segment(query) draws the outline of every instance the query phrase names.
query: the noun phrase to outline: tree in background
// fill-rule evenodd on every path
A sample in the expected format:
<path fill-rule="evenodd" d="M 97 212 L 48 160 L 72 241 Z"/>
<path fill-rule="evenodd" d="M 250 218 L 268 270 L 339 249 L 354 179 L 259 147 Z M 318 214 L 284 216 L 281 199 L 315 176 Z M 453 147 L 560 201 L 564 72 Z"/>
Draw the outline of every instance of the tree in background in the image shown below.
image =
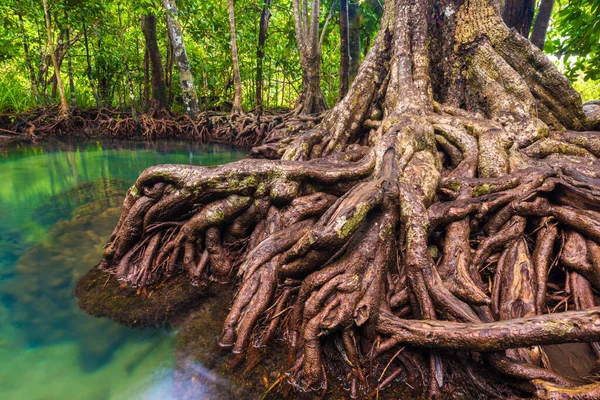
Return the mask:
<path fill-rule="evenodd" d="M 320 72 L 321 66 L 321 59 L 322 39 L 327 25 L 320 31 L 319 17 L 320 15 L 320 4 L 318 0 L 306 1 L 292 0 L 293 8 L 296 37 L 302 70 L 302 89 L 296 110 L 296 114 L 317 114 L 327 109 L 327 105 L 321 89 L 321 76 Z"/>
<path fill-rule="evenodd" d="M 69 113 L 69 106 L 67 101 L 61 76 L 60 75 L 60 68 L 57 55 L 56 55 L 54 43 L 54 33 L 53 35 L 51 20 L 48 7 L 47 0 L 43 0 L 44 14 L 45 18 L 49 52 L 51 57 L 54 68 L 54 74 L 60 97 L 60 107 L 59 118 L 66 118 Z"/>
<path fill-rule="evenodd" d="M 156 16 L 153 14 L 146 14 L 141 16 L 141 26 L 144 36 L 146 45 L 146 49 L 151 68 L 152 82 L 152 100 L 150 106 L 151 114 L 155 115 L 159 114 L 168 108 L 166 87 L 165 82 L 163 68 L 162 57 L 158 45 L 156 27 Z"/>
<path fill-rule="evenodd" d="M 180 83 L 184 107 L 185 112 L 194 119 L 200 112 L 194 79 L 184 42 L 182 29 L 177 19 L 178 13 L 174 0 L 163 0 L 164 9 L 165 9 L 167 25 L 169 30 L 169 37 L 173 48 L 174 56 L 178 63 Z"/>
<path fill-rule="evenodd" d="M 540 0 L 540 2 L 532 30 L 530 39 L 532 43 L 542 50 L 543 50 L 547 32 L 550 22 L 555 0 Z"/>
<path fill-rule="evenodd" d="M 349 55 L 350 59 L 349 72 L 349 77 L 350 83 L 353 81 L 358 71 L 361 60 L 361 10 L 356 1 L 350 1 L 348 7 L 349 31 Z"/>
<path fill-rule="evenodd" d="M 31 89 L 32 95 L 36 101 L 37 107 L 42 105 L 38 90 L 38 85 L 37 78 L 29 52 L 29 47 L 26 30 L 24 26 L 23 15 L 22 9 L 20 3 L 16 3 L 17 9 L 16 9 L 19 20 L 19 26 L 21 31 L 25 62 L 26 62 L 29 73 L 31 85 Z"/>
<path fill-rule="evenodd" d="M 348 0 L 340 0 L 339 20 L 340 38 L 340 78 L 339 99 L 341 100 L 347 93 L 350 81 L 350 54 L 349 31 L 349 23 Z"/>
<path fill-rule="evenodd" d="M 515 28 L 523 37 L 528 38 L 535 11 L 536 4 L 536 0 L 505 0 L 503 14 L 503 18 L 508 27 Z"/>
<path fill-rule="evenodd" d="M 259 116 L 262 112 L 263 104 L 263 82 L 264 78 L 263 65 L 267 34 L 271 12 L 270 10 L 271 0 L 263 0 L 263 5 L 260 17 L 258 42 L 256 56 L 257 61 L 256 74 L 256 83 L 255 106 Z"/>
<path fill-rule="evenodd" d="M 228 0 L 228 16 L 230 31 L 231 54 L 233 70 L 234 92 L 234 96 L 232 110 L 232 114 L 240 114 L 243 112 L 242 105 L 242 83 L 240 74 L 238 50 L 237 45 L 235 19 L 234 0 Z"/>

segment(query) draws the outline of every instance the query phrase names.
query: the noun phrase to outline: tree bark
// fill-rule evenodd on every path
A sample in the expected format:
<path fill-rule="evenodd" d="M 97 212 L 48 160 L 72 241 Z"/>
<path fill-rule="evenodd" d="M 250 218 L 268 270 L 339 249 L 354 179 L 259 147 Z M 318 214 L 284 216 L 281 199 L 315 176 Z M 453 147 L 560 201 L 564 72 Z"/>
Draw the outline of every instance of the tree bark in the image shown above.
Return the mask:
<path fill-rule="evenodd" d="M 425 383 L 418 389 L 436 398 L 450 397 L 457 386 L 474 398 L 483 397 L 489 372 L 481 373 L 482 359 L 501 385 L 498 396 L 513 398 L 525 391 L 542 398 L 593 399 L 600 384 L 577 386 L 545 365 L 543 344 L 597 340 L 599 334 L 600 316 L 592 290 L 600 287 L 600 132 L 587 132 L 600 124 L 585 114 L 579 95 L 539 49 L 505 23 L 493 0 L 386 0 L 379 31 L 347 95 L 317 124 L 294 122 L 299 129 L 270 132 L 268 143 L 252 150 L 252 154 L 270 159 L 247 159 L 214 168 L 185 165 L 158 165 L 145 170 L 125 197 L 121 217 L 108 242 L 99 268 L 132 286 L 160 290 L 176 276 L 197 285 L 209 285 L 211 281 L 230 282 L 236 291 L 218 343 L 238 354 L 282 338 L 295 362 L 286 372 L 296 389 L 327 390 L 328 371 L 336 371 L 353 386 L 380 390 L 401 373 Z M 306 31 L 301 21 L 308 8 L 294 10 L 299 34 L 316 35 L 314 24 Z M 582 312 L 556 313 L 562 306 Z"/>
<path fill-rule="evenodd" d="M 503 13 L 503 18 L 505 22 L 509 27 L 514 28 L 525 38 L 529 37 L 529 35 L 535 11 L 535 0 L 506 0 Z"/>
<path fill-rule="evenodd" d="M 349 19 L 348 0 L 340 0 L 340 19 L 339 23 L 340 33 L 340 77 L 339 100 L 343 99 L 347 93 L 349 87 L 350 77 L 350 57 L 349 34 Z"/>
<path fill-rule="evenodd" d="M 350 83 L 352 83 L 359 69 L 361 58 L 361 22 L 361 13 L 359 4 L 351 1 L 348 7 L 349 29 L 349 55 L 350 59 L 349 76 Z"/>
<path fill-rule="evenodd" d="M 542 50 L 543 50 L 547 32 L 549 25 L 554 5 L 554 0 L 541 0 L 538 11 L 533 28 L 530 39 L 532 43 Z"/>
<path fill-rule="evenodd" d="M 163 5 L 165 10 L 170 38 L 174 53 L 174 56 L 178 63 L 179 72 L 182 95 L 185 111 L 191 118 L 195 119 L 200 112 L 194 79 L 191 69 L 184 43 L 182 29 L 177 18 L 177 9 L 174 0 L 163 0 Z"/>
<path fill-rule="evenodd" d="M 168 108 L 165 80 L 164 77 L 162 59 L 158 45 L 156 27 L 156 16 L 151 14 L 141 16 L 141 23 L 146 45 L 146 49 L 151 68 L 152 84 L 152 100 L 150 106 L 153 114 L 161 113 Z"/>
<path fill-rule="evenodd" d="M 259 33 L 257 51 L 256 83 L 255 106 L 259 115 L 262 115 L 263 101 L 263 83 L 264 79 L 263 72 L 264 51 L 270 17 L 271 15 L 270 9 L 271 1 L 269 0 L 264 0 L 263 6 L 260 18 L 259 27 Z"/>
<path fill-rule="evenodd" d="M 298 100 L 298 105 L 296 109 L 296 114 L 308 115 L 311 114 L 317 114 L 327 109 L 327 105 L 323 94 L 320 85 L 321 43 L 319 32 L 319 23 L 320 9 L 318 1 L 311 1 L 310 16 L 308 10 L 308 1 L 303 1 L 301 5 L 300 0 L 293 0 L 294 22 L 302 70 L 302 91 Z"/>
<path fill-rule="evenodd" d="M 238 52 L 237 47 L 234 6 L 234 0 L 228 0 L 228 9 L 230 33 L 230 38 L 232 61 L 234 84 L 234 97 L 233 101 L 232 114 L 240 114 L 243 112 L 242 107 L 242 85 L 240 73 Z"/>
<path fill-rule="evenodd" d="M 54 41 L 53 37 L 52 28 L 48 7 L 47 0 L 43 0 L 44 11 L 48 41 L 49 52 L 51 56 L 54 68 L 55 76 L 56 81 L 60 97 L 61 104 L 59 114 L 61 118 L 68 116 L 69 112 L 69 106 L 65 94 L 64 87 L 60 73 L 60 67 L 55 52 Z"/>
<path fill-rule="evenodd" d="M 150 104 L 150 78 L 151 74 L 150 69 L 150 63 L 149 56 L 147 48 L 144 53 L 144 74 L 143 93 L 142 102 L 144 108 L 149 108 Z"/>

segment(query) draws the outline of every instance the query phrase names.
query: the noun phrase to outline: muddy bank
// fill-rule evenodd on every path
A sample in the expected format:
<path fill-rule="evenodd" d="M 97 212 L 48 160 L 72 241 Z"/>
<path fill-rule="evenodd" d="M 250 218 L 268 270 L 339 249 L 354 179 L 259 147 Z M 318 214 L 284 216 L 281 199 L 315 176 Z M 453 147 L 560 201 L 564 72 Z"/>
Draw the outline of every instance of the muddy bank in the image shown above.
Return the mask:
<path fill-rule="evenodd" d="M 95 267 L 86 273 L 78 282 L 75 292 L 79 306 L 90 315 L 101 317 L 109 317 L 117 322 L 130 327 L 155 327 L 173 325 L 197 305 L 199 300 L 205 295 L 204 291 L 189 284 L 189 280 L 176 278 L 167 285 L 162 285 L 142 291 L 129 287 L 122 287 L 115 277 Z"/>

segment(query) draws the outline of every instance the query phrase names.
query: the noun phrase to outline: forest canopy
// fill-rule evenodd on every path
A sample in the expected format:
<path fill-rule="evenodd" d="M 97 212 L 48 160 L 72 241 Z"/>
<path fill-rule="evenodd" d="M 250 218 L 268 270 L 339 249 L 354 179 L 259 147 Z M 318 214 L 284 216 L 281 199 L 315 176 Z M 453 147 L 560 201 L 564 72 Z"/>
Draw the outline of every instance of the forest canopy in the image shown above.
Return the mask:
<path fill-rule="evenodd" d="M 141 26 L 142 15 L 153 14 L 156 18 L 156 38 L 162 58 L 169 105 L 174 111 L 182 111 L 181 89 L 179 85 L 179 73 L 168 33 L 163 2 L 153 0 L 117 1 L 47 0 L 61 73 L 66 83 L 72 73 L 77 105 L 84 108 L 96 107 L 90 80 L 97 89 L 102 104 L 115 107 L 126 107 L 131 103 L 125 68 L 130 70 L 136 108 L 143 109 L 148 100 L 148 69 L 144 36 Z M 59 100 L 53 77 L 54 71 L 49 55 L 42 3 L 38 1 L 7 0 L 0 3 L 0 71 L 0 112 L 19 112 L 36 107 L 36 99 L 28 95 L 34 78 L 41 96 L 41 105 L 56 104 Z M 177 0 L 176 4 L 185 44 L 201 106 L 211 109 L 233 100 L 234 92 L 227 3 L 222 1 Z M 267 42 L 264 48 L 264 103 L 267 108 L 289 107 L 295 102 L 301 87 L 301 73 L 294 28 L 291 0 L 271 2 Z M 257 50 L 261 12 L 266 3 L 261 0 L 237 0 L 235 4 L 236 33 L 242 83 L 244 108 L 254 108 L 256 77 Z M 322 89 L 329 106 L 337 100 L 339 83 L 339 49 L 340 43 L 338 1 L 321 1 L 321 29 L 330 20 L 323 35 Z M 378 1 L 369 0 L 356 5 L 364 54 L 376 32 L 382 9 Z M 28 47 L 28 56 L 24 55 L 24 42 Z"/>

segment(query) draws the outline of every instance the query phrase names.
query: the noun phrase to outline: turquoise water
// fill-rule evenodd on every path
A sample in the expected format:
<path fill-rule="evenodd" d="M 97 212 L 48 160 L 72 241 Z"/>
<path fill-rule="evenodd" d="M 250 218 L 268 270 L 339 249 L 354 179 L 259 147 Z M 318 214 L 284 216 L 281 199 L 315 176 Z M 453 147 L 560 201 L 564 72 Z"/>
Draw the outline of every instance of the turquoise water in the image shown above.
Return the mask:
<path fill-rule="evenodd" d="M 87 316 L 78 308 L 73 293 L 77 279 L 99 261 L 103 246 L 119 217 L 120 205 L 126 190 L 146 167 L 163 163 L 182 163 L 202 165 L 215 165 L 230 162 L 243 157 L 244 153 L 226 147 L 199 146 L 178 142 L 140 143 L 112 143 L 88 142 L 16 147 L 0 152 L 0 399 L 167 399 L 171 397 L 175 336 L 167 330 L 134 330 L 119 326 L 109 320 Z"/>

